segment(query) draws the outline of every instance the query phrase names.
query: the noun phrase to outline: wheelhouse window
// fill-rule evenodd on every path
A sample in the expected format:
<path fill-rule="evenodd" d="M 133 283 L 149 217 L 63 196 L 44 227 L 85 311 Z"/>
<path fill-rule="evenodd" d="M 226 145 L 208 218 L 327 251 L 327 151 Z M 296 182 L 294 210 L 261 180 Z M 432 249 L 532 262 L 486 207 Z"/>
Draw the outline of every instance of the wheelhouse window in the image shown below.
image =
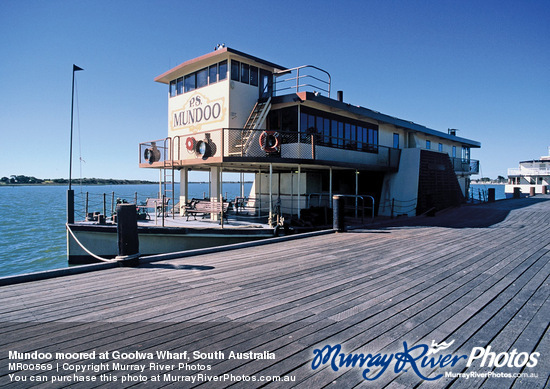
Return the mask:
<path fill-rule="evenodd" d="M 444 144 L 440 143 L 438 145 L 438 150 L 439 152 L 443 152 L 443 145 Z"/>
<path fill-rule="evenodd" d="M 208 80 L 209 84 L 212 84 L 217 82 L 218 72 L 218 66 L 216 63 L 215 65 L 211 65 L 208 69 L 209 69 Z"/>
<path fill-rule="evenodd" d="M 258 86 L 259 72 L 259 71 L 258 67 L 252 66 L 250 66 L 250 85 L 254 86 Z"/>
<path fill-rule="evenodd" d="M 455 158 L 456 158 L 456 146 L 452 146 L 452 157 Z"/>
<path fill-rule="evenodd" d="M 238 61 L 232 60 L 231 63 L 231 80 L 236 81 L 240 81 L 240 62 Z"/>
<path fill-rule="evenodd" d="M 173 97 L 177 95 L 176 88 L 176 80 L 174 80 L 170 82 L 169 91 L 170 97 Z"/>
<path fill-rule="evenodd" d="M 241 66 L 241 82 L 244 83 L 249 84 L 250 80 L 250 67 L 248 64 L 242 63 Z"/>
<path fill-rule="evenodd" d="M 195 90 L 196 86 L 196 74 L 194 73 L 191 74 L 184 77 L 184 91 L 187 92 Z"/>
<path fill-rule="evenodd" d="M 431 142 L 430 140 L 426 140 L 426 149 L 429 150 L 431 149 Z"/>
<path fill-rule="evenodd" d="M 221 81 L 226 79 L 227 77 L 227 72 L 228 68 L 227 64 L 227 60 L 223 61 L 218 64 L 218 81 Z"/>
<path fill-rule="evenodd" d="M 227 70 L 228 72 L 227 59 L 216 64 L 204 68 L 197 71 L 178 78 L 169 82 L 169 95 L 172 97 L 201 88 L 214 83 L 227 79 Z"/>
<path fill-rule="evenodd" d="M 196 73 L 196 88 L 200 88 L 204 87 L 208 85 L 208 68 L 203 68 L 205 69 L 202 69 Z"/>

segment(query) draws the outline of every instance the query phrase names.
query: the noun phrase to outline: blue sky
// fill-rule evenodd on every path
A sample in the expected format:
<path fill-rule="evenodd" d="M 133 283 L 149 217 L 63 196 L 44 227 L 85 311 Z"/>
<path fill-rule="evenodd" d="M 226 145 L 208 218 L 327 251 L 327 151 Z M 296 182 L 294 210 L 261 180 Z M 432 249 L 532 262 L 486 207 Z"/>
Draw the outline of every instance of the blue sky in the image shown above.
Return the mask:
<path fill-rule="evenodd" d="M 138 143 L 167 136 L 167 86 L 153 82 L 154 77 L 184 61 L 209 52 L 219 43 L 288 67 L 311 64 L 324 68 L 332 74 L 332 90 L 343 90 L 345 102 L 362 106 L 446 132 L 448 128 L 458 128 L 459 136 L 482 142 L 482 148 L 473 150 L 472 158 L 481 160 L 481 175 L 491 177 L 503 175 L 520 161 L 545 155 L 550 144 L 550 1 L 544 1 L 290 1 L 102 1 L 58 1 L 0 0 L 0 131 L 4 148 L 0 156 L 0 176 L 22 174 L 45 178 L 68 177 L 72 63 L 86 69 L 77 73 L 73 177 L 103 177 L 156 180 L 159 173 L 138 167 Z"/>

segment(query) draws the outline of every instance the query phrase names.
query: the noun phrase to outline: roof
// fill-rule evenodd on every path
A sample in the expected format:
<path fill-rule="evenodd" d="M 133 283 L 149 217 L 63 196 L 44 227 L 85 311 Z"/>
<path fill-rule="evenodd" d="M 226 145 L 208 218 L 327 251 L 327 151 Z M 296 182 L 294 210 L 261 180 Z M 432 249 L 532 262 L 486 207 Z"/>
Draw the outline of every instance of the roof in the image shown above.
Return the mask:
<path fill-rule="evenodd" d="M 199 57 L 186 61 L 175 67 L 156 77 L 154 81 L 167 84 L 174 79 L 173 73 L 179 73 L 183 69 L 190 66 L 207 60 L 211 61 L 214 57 L 227 57 L 228 53 L 237 55 L 274 69 L 272 71 L 277 71 L 286 70 L 287 68 L 245 53 L 228 47 L 222 47 L 214 51 Z"/>
<path fill-rule="evenodd" d="M 461 143 L 470 147 L 481 148 L 481 143 L 479 142 L 438 131 L 413 122 L 401 119 L 360 106 L 356 106 L 320 95 L 316 95 L 311 92 L 301 92 L 297 95 L 302 100 L 315 102 L 335 109 L 344 111 L 376 120 L 409 130 L 418 132 Z M 279 96 L 274 99 L 272 103 L 289 102 L 296 98 L 296 94 Z"/>

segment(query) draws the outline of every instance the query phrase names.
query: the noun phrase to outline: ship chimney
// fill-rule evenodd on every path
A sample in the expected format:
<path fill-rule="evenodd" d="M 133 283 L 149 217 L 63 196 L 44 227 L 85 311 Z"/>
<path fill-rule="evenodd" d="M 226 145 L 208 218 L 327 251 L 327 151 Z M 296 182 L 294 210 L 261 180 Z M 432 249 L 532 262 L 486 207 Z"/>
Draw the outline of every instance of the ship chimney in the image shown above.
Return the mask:
<path fill-rule="evenodd" d="M 457 129 L 451 129 L 449 128 L 448 130 L 448 134 L 454 136 L 456 136 L 456 133 Z"/>
<path fill-rule="evenodd" d="M 337 99 L 339 102 L 343 102 L 343 91 L 337 91 Z"/>

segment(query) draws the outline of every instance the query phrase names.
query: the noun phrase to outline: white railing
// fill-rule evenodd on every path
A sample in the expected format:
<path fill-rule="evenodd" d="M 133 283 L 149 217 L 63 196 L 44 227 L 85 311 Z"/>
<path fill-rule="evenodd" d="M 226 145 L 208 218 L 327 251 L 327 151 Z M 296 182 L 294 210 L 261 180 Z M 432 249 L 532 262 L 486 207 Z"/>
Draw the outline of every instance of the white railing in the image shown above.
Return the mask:
<path fill-rule="evenodd" d="M 550 170 L 549 166 L 544 168 L 512 168 L 508 169 L 508 176 L 518 176 L 522 175 L 527 176 L 539 176 L 550 175 Z"/>

